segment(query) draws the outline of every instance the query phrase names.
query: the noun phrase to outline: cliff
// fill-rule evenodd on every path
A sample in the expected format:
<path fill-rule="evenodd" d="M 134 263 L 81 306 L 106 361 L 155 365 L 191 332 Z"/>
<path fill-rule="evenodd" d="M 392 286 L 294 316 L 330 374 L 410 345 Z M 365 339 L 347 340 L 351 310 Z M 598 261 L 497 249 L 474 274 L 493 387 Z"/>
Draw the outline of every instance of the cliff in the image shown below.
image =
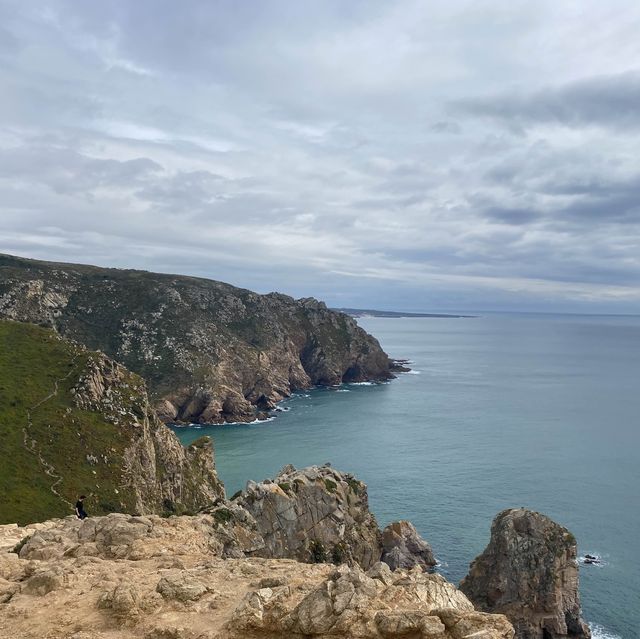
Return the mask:
<path fill-rule="evenodd" d="M 219 282 L 198 278 L 36 261 L 0 254 L 0 317 L 26 322 L 42 323 L 93 350 L 100 350 L 146 380 L 153 403 L 164 421 L 203 422 L 244 421 L 254 419 L 259 411 L 269 408 L 294 390 L 349 381 L 382 380 L 392 377 L 392 364 L 376 340 L 361 329 L 351 317 L 328 309 L 323 303 L 310 298 L 298 300 L 276 293 L 261 295 Z"/>
<path fill-rule="evenodd" d="M 420 569 L 392 571 L 384 564 L 376 563 L 366 572 L 356 566 L 320 564 L 308 565 L 285 559 L 251 558 L 221 558 L 224 543 L 215 515 L 182 516 L 165 519 L 156 516 L 136 517 L 114 514 L 82 521 L 71 519 L 51 521 L 29 528 L 0 527 L 0 591 L 0 636 L 18 639 L 39 639 L 44 636 L 65 639 L 297 639 L 312 637 L 319 639 L 462 639 L 469 636 L 487 639 L 513 639 L 513 629 L 504 616 L 477 612 L 465 595 L 439 575 L 423 573 Z M 8 544 L 22 538 L 14 552 L 6 552 Z"/>
<path fill-rule="evenodd" d="M 481 611 L 504 613 L 514 625 L 517 639 L 589 639 L 591 632 L 581 617 L 576 540 L 569 531 L 542 514 L 521 508 L 506 510 L 498 514 L 492 524 L 490 541 L 486 549 L 471 564 L 470 571 L 459 587 Z"/>
<path fill-rule="evenodd" d="M 140 513 L 166 513 L 196 511 L 224 493 L 214 469 L 211 441 L 204 439 L 185 449 L 170 430 L 158 420 L 150 405 L 143 380 L 101 353 L 93 352 L 59 337 L 52 330 L 18 322 L 0 321 L 0 438 L 2 450 L 0 469 L 0 522 L 28 522 L 71 513 L 78 494 L 91 494 L 86 507 L 93 514 L 121 511 Z"/>

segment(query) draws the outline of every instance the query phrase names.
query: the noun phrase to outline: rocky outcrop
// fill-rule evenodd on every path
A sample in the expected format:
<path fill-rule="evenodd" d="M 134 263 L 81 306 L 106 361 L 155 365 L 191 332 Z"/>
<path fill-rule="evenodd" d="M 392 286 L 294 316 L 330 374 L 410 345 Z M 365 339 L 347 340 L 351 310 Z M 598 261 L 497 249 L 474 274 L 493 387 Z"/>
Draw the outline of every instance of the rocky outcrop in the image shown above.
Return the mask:
<path fill-rule="evenodd" d="M 441 576 L 423 573 L 420 569 L 391 571 L 386 564 L 375 563 L 367 573 L 358 567 L 302 564 L 288 559 L 222 558 L 224 543 L 218 538 L 216 515 L 169 517 L 136 517 L 114 514 L 80 522 L 69 517 L 17 531 L 30 536 L 18 553 L 0 553 L 0 637 L 75 639 L 297 639 L 312 637 L 319 639 L 462 639 L 470 636 L 485 639 L 512 639 L 514 630 L 504 616 L 476 612 L 467 597 Z M 15 527 L 0 528 L 0 548 L 7 548 L 5 533 L 15 540 Z"/>
<path fill-rule="evenodd" d="M 470 572 L 459 586 L 479 610 L 505 614 L 515 626 L 517 639 L 589 639 L 590 632 L 581 615 L 578 587 L 578 572 L 576 540 L 569 531 L 542 514 L 521 508 L 502 511 L 493 521 L 489 546 L 471 563 Z"/>
<path fill-rule="evenodd" d="M 417 565 L 424 570 L 429 570 L 437 564 L 430 545 L 420 536 L 411 522 L 402 520 L 388 525 L 382 532 L 382 555 L 381 560 L 387 564 L 393 570 L 400 568 L 408 569 Z"/>
<path fill-rule="evenodd" d="M 3 487 L 3 498 L 0 502 L 0 522 L 26 518 L 41 519 L 72 513 L 78 493 L 89 495 L 86 506 L 91 515 L 119 511 L 141 514 L 196 512 L 225 494 L 214 467 L 212 444 L 209 438 L 202 438 L 185 449 L 171 430 L 158 419 L 150 404 L 143 380 L 100 352 L 92 352 L 55 334 L 52 330 L 16 322 L 0 321 L 0 347 L 5 355 L 0 359 L 0 378 L 5 392 L 0 399 L 0 420 L 7 426 L 3 431 L 3 460 L 0 477 Z"/>
<path fill-rule="evenodd" d="M 342 566 L 316 587 L 293 608 L 287 603 L 291 600 L 290 588 L 262 588 L 249 593 L 235 610 L 227 627 L 230 639 L 250 636 L 273 637 L 366 638 L 461 639 L 466 636 L 490 639 L 511 639 L 514 630 L 504 616 L 475 612 L 471 603 L 440 575 L 427 575 L 418 570 L 411 572 L 389 573 L 382 578 L 377 566 L 368 574 L 357 568 Z"/>
<path fill-rule="evenodd" d="M 367 568 L 379 560 L 381 552 L 380 533 L 375 518 L 368 508 L 368 497 L 366 485 L 349 474 L 338 471 L 328 466 L 314 466 L 299 470 L 290 465 L 284 468 L 275 479 L 261 482 L 249 482 L 246 489 L 235 501 L 253 516 L 265 546 L 257 554 L 270 557 L 287 557 L 309 562 L 355 563 Z"/>
<path fill-rule="evenodd" d="M 85 372 L 72 390 L 75 402 L 79 407 L 97 412 L 113 424 L 119 426 L 130 435 L 129 444 L 123 452 L 121 486 L 130 490 L 134 496 L 132 511 L 139 514 L 198 510 L 209 505 L 216 499 L 224 496 L 224 489 L 215 472 L 212 441 L 207 437 L 202 437 L 185 449 L 171 430 L 159 420 L 149 403 L 144 382 L 101 353 L 92 353 L 88 358 Z"/>
<path fill-rule="evenodd" d="M 100 350 L 146 379 L 154 405 L 163 421 L 201 422 L 250 421 L 298 388 L 370 380 L 384 380 L 391 377 L 392 364 L 375 339 L 359 328 L 353 318 L 327 308 L 323 303 L 310 298 L 298 300 L 276 293 L 261 295 L 218 282 L 196 278 L 34 261 L 0 254 L 0 318 L 44 324 L 94 350 Z"/>

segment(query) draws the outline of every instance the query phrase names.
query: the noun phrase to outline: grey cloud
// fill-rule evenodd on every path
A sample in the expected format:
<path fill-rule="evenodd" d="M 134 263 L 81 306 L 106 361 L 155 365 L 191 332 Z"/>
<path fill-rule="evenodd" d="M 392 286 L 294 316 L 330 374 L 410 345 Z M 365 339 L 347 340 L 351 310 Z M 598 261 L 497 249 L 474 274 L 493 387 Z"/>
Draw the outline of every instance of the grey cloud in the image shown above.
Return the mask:
<path fill-rule="evenodd" d="M 430 126 L 430 130 L 436 133 L 440 133 L 447 134 L 457 135 L 461 133 L 462 129 L 459 123 L 455 121 L 439 121 Z"/>
<path fill-rule="evenodd" d="M 222 279 L 250 288 L 324 297 L 331 303 L 420 309 L 523 304 L 581 308 L 587 298 L 598 308 L 640 309 L 638 189 L 633 105 L 640 82 L 627 68 L 640 68 L 629 38 L 625 61 L 616 62 L 626 26 L 614 15 L 595 54 L 580 41 L 559 37 L 552 47 L 545 45 L 570 13 L 577 29 L 589 34 L 594 27 L 588 11 L 561 10 L 552 2 L 484 8 L 440 2 L 304 2 L 192 2 L 180 6 L 168 1 L 85 3 L 62 1 L 24 3 L 4 1 L 0 80 L 0 250 L 38 257 L 190 273 Z M 534 124 L 559 124 L 552 134 Z M 499 38 L 488 14 L 502 25 Z M 523 92 L 514 95 L 507 88 L 520 85 Z"/>
<path fill-rule="evenodd" d="M 495 207 L 484 209 L 483 214 L 488 218 L 511 225 L 526 225 L 541 218 L 541 213 L 537 211 L 526 209 Z"/>
<path fill-rule="evenodd" d="M 469 98 L 452 103 L 452 108 L 462 114 L 485 117 L 517 127 L 526 127 L 538 124 L 555 124 L 575 128 L 593 125 L 611 127 L 617 129 L 636 128 L 640 126 L 640 71 L 635 70 L 623 73 L 589 78 L 555 87 L 549 87 L 529 93 L 503 94 L 485 98 Z"/>

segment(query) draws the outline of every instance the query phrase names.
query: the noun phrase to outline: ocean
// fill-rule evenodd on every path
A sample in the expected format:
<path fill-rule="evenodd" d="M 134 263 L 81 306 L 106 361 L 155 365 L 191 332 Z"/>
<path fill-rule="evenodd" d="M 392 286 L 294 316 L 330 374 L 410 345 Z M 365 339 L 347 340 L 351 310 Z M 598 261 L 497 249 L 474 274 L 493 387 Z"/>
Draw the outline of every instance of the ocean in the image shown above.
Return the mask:
<path fill-rule="evenodd" d="M 636 639 L 640 631 L 640 317 L 485 313 L 473 318 L 361 318 L 358 323 L 377 338 L 391 357 L 410 359 L 412 370 L 387 384 L 344 385 L 336 389 L 314 389 L 286 399 L 273 420 L 254 424 L 175 428 L 184 444 L 206 433 L 214 438 L 218 471 L 231 495 L 250 479 L 272 478 L 287 462 L 299 466 L 329 462 L 335 467 L 355 474 L 369 485 L 370 506 L 381 526 L 398 519 L 410 519 L 430 543 L 446 577 L 457 583 L 467 572 L 469 563 L 487 545 L 492 517 L 505 508 L 523 506 L 543 512 L 572 531 L 578 539 L 579 552 L 600 555 L 603 564 L 582 566 L 580 572 L 583 611 L 597 638 Z"/>

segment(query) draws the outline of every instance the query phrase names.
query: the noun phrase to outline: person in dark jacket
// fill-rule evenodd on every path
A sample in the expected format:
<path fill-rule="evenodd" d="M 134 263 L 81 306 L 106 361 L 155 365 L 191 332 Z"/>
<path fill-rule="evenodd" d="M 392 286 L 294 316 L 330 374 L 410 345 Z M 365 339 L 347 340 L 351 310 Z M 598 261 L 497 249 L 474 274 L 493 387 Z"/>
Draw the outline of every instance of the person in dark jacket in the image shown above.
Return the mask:
<path fill-rule="evenodd" d="M 78 518 L 82 520 L 88 516 L 84 508 L 84 503 L 85 495 L 80 495 L 75 505 L 75 512 Z"/>

